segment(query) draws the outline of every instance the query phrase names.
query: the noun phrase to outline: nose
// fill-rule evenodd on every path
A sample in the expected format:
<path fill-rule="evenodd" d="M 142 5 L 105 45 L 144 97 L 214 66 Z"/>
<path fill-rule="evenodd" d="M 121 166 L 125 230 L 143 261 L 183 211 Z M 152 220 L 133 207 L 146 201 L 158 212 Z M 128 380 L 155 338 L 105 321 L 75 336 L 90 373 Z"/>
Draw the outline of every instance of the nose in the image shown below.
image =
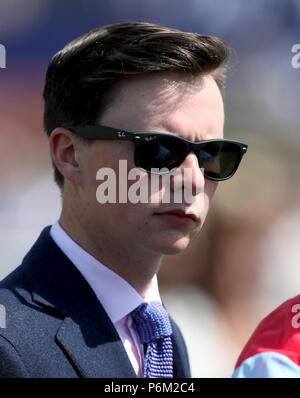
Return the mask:
<path fill-rule="evenodd" d="M 174 176 L 173 181 L 171 185 L 171 189 L 175 194 L 175 191 L 180 189 L 185 190 L 187 194 L 195 196 L 199 194 L 204 192 L 204 188 L 205 180 L 204 176 L 199 166 L 198 159 L 194 152 L 191 151 L 177 170 Z"/>

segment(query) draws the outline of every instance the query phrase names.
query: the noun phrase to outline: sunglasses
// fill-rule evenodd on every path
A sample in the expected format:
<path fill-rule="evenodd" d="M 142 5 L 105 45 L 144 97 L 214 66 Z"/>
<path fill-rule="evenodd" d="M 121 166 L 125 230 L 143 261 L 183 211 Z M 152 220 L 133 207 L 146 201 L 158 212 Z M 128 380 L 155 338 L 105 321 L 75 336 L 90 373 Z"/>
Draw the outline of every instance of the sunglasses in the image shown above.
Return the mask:
<path fill-rule="evenodd" d="M 136 167 L 151 174 L 163 174 L 167 173 L 181 165 L 188 154 L 193 151 L 198 159 L 199 167 L 204 170 L 204 176 L 208 179 L 216 181 L 220 181 L 228 179 L 234 175 L 243 157 L 247 150 L 247 145 L 240 142 L 224 139 L 215 139 L 197 142 L 192 142 L 185 139 L 169 133 L 147 132 L 132 132 L 99 125 L 87 125 L 67 128 L 78 136 L 90 140 L 117 140 L 132 141 L 135 146 L 134 158 Z"/>

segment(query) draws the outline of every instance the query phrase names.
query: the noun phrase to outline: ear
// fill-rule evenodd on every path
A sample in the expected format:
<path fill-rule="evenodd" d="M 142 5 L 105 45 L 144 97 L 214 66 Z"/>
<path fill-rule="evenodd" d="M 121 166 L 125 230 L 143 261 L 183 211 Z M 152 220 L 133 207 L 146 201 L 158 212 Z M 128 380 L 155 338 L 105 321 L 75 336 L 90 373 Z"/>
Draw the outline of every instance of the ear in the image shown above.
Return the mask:
<path fill-rule="evenodd" d="M 57 168 L 64 177 L 66 179 L 76 184 L 80 184 L 80 170 L 79 165 L 77 161 L 78 157 L 78 141 L 74 135 L 70 131 L 60 127 L 53 130 L 49 138 L 49 142 L 51 155 L 54 162 Z"/>

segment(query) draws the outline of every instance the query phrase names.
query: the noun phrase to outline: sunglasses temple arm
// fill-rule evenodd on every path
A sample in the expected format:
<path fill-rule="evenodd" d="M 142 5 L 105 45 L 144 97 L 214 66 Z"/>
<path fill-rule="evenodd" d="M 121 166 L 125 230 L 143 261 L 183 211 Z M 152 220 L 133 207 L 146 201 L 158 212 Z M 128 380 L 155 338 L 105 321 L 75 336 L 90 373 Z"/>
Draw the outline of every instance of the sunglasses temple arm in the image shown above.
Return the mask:
<path fill-rule="evenodd" d="M 134 141 L 137 136 L 133 133 L 127 131 L 121 130 L 117 130 L 117 129 L 105 126 L 87 125 L 88 126 L 83 126 L 69 127 L 68 129 L 75 134 L 87 139 L 103 140 L 108 139 L 130 141 Z"/>

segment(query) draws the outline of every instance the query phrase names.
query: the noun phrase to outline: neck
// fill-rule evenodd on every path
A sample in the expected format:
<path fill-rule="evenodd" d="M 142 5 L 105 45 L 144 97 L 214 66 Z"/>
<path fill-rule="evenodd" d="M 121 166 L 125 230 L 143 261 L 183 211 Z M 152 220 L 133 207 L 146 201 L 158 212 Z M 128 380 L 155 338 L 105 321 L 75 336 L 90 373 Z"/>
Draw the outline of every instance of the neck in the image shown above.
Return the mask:
<path fill-rule="evenodd" d="M 107 267 L 116 273 L 124 279 L 144 298 L 151 285 L 153 277 L 158 271 L 163 256 L 156 253 L 146 253 L 135 246 L 129 247 L 122 242 L 122 238 L 115 242 L 107 230 L 99 230 L 95 231 L 87 225 L 84 222 L 76 213 L 70 214 L 63 208 L 59 221 L 60 225 L 71 238 L 87 252 Z"/>

